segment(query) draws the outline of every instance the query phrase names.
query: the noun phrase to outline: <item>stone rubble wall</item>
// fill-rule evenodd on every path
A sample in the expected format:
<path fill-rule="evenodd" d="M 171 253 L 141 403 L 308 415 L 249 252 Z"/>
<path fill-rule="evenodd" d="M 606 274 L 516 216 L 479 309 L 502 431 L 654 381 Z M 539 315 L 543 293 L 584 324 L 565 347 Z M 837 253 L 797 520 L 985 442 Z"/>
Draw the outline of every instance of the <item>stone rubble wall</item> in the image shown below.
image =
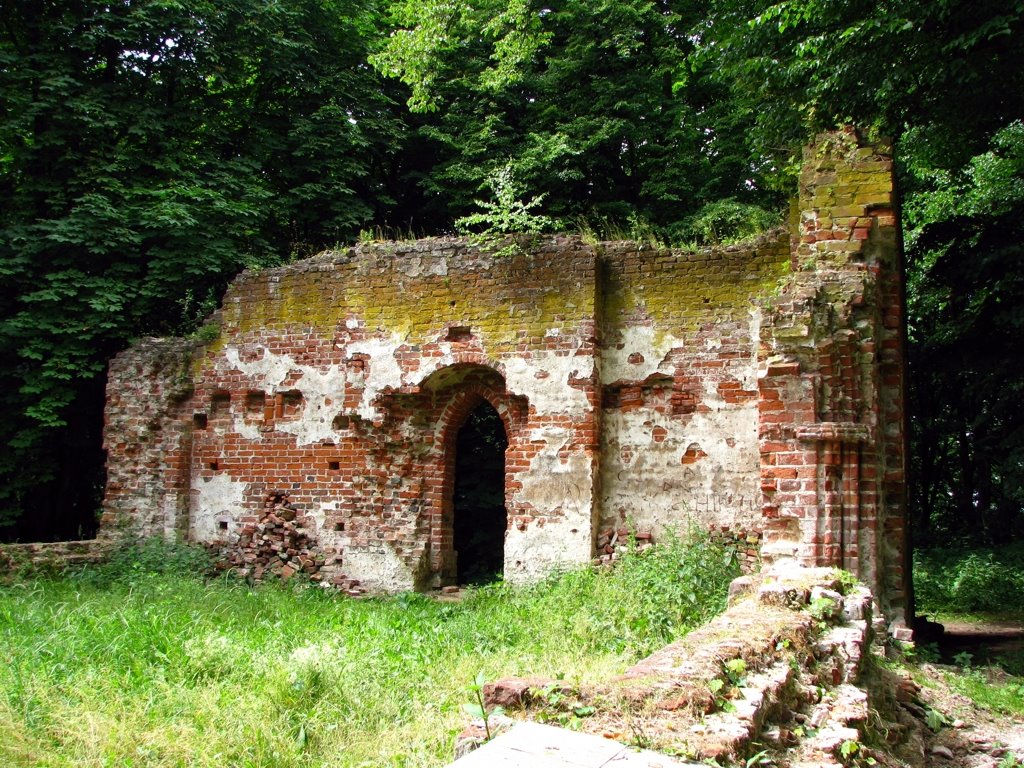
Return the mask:
<path fill-rule="evenodd" d="M 884 652 L 876 630 L 883 626 L 872 614 L 873 596 L 866 586 L 845 582 L 834 569 L 811 569 L 789 564 L 772 566 L 763 576 L 737 578 L 731 590 L 730 607 L 711 622 L 637 662 L 618 679 L 574 689 L 568 681 L 539 678 L 506 679 L 486 684 L 483 693 L 486 708 L 501 706 L 510 717 L 501 722 L 506 726 L 525 718 L 558 723 L 561 714 L 587 710 L 593 714 L 575 719 L 578 730 L 633 743 L 640 734 L 651 749 L 717 764 L 742 764 L 764 750 L 794 766 L 823 768 L 844 765 L 843 745 L 850 742 L 866 743 L 872 706 L 876 725 L 883 722 L 879 709 L 894 715 L 876 699 L 869 654 Z M 456 754 L 480 745 L 482 726 L 473 722 L 460 737 Z"/>
<path fill-rule="evenodd" d="M 906 606 L 903 482 L 902 293 L 890 160 L 884 148 L 869 146 L 850 132 L 825 136 L 806 153 L 797 230 L 769 234 L 752 243 L 690 253 L 632 243 L 590 244 L 577 237 L 548 237 L 489 246 L 455 239 L 361 245 L 235 279 L 209 326 L 219 331 L 213 341 L 147 340 L 120 354 L 110 365 L 107 417 L 108 484 L 103 528 L 143 536 L 184 536 L 231 552 L 261 519 L 267 498 L 283 497 L 308 523 L 309 553 L 323 582 L 372 590 L 424 589 L 453 583 L 457 572 L 452 500 L 455 436 L 472 409 L 486 400 L 500 415 L 507 435 L 505 579 L 520 582 L 603 554 L 602 532 L 626 529 L 649 534 L 694 523 L 743 532 L 768 560 L 793 559 L 806 565 L 843 565 L 863 577 L 897 619 Z"/>

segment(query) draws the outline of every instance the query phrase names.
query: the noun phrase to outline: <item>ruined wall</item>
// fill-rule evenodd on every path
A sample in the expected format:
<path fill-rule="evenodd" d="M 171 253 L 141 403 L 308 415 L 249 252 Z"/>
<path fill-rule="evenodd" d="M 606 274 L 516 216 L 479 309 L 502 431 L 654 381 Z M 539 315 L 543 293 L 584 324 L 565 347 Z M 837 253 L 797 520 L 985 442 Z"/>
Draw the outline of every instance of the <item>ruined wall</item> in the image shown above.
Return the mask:
<path fill-rule="evenodd" d="M 394 591 L 453 583 L 459 558 L 452 541 L 455 436 L 473 408 L 484 400 L 498 410 L 506 435 L 504 575 L 513 581 L 533 578 L 562 564 L 585 562 L 621 528 L 653 533 L 691 521 L 765 537 L 766 560 L 791 557 L 807 564 L 844 565 L 863 575 L 896 610 L 903 596 L 901 281 L 889 158 L 849 133 L 829 137 L 808 150 L 801 187 L 799 231 L 774 233 L 747 245 L 687 253 L 632 243 L 588 244 L 576 237 L 523 241 L 514 257 L 454 239 L 358 246 L 261 273 L 245 273 L 233 283 L 214 322 L 220 337 L 210 342 L 148 341 L 123 353 L 111 364 L 106 435 L 110 472 L 104 525 L 126 524 L 142 535 L 186 533 L 194 540 L 230 545 L 254 540 L 264 509 L 295 509 L 314 544 L 316 578 Z"/>
<path fill-rule="evenodd" d="M 741 526 L 753 525 L 761 516 L 758 479 L 757 406 L 758 344 L 763 311 L 760 298 L 772 296 L 790 267 L 789 234 L 777 232 L 749 244 L 688 253 L 621 243 L 606 248 L 603 260 L 603 312 L 600 364 L 602 391 L 602 525 L 611 527 L 627 524 L 643 530 L 674 526 L 687 517 L 705 524 L 726 522 Z"/>
<path fill-rule="evenodd" d="M 176 346 L 182 360 L 189 356 L 191 393 L 184 405 L 150 406 L 162 413 L 141 414 L 139 403 L 163 403 L 168 393 L 151 389 L 156 356 L 165 354 L 165 344 L 153 341 L 123 353 L 111 368 L 107 442 L 113 490 L 108 490 L 109 514 L 131 517 L 143 536 L 185 529 L 193 540 L 231 542 L 255 524 L 268 499 L 285 500 L 313 520 L 327 576 L 349 575 L 376 589 L 411 589 L 454 579 L 450 490 L 455 435 L 470 410 L 483 399 L 495 406 L 508 432 L 506 504 L 510 523 L 505 547 L 505 575 L 512 580 L 531 577 L 559 563 L 584 561 L 591 556 L 596 462 L 595 252 L 577 241 L 554 240 L 535 250 L 508 259 L 455 240 L 435 240 L 420 243 L 379 245 L 323 255 L 288 267 L 243 275 L 228 290 L 219 318 L 220 338 L 190 350 Z M 162 456 L 168 467 L 187 464 L 190 481 L 173 488 L 141 474 L 131 482 L 140 453 Z"/>
<path fill-rule="evenodd" d="M 808 565 L 836 565 L 858 574 L 876 592 L 888 617 L 897 625 L 903 622 L 910 590 L 906 539 L 903 300 L 899 232 L 893 197 L 891 157 L 886 146 L 862 146 L 853 130 L 822 137 L 817 144 L 806 148 L 800 181 L 799 226 L 793 237 L 793 273 L 772 304 L 762 331 L 762 360 L 759 376 L 759 431 L 766 558 L 791 556 Z"/>

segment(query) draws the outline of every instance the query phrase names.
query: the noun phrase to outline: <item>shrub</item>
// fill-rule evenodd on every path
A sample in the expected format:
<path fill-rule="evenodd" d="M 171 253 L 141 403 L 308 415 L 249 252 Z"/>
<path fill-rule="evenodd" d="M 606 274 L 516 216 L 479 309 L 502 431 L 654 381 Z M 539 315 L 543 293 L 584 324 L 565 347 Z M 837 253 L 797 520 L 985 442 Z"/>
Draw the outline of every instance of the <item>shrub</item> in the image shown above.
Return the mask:
<path fill-rule="evenodd" d="M 1024 611 L 1024 545 L 1018 544 L 991 550 L 973 550 L 935 549 L 916 552 L 914 556 L 914 584 L 918 609 L 929 612 Z"/>
<path fill-rule="evenodd" d="M 199 546 L 178 541 L 167 541 L 158 537 L 152 537 L 147 539 L 126 541 L 116 548 L 104 563 L 86 566 L 76 573 L 71 574 L 71 578 L 92 583 L 120 582 L 131 583 L 143 578 L 158 576 L 204 577 L 213 573 L 212 558 L 208 551 Z"/>

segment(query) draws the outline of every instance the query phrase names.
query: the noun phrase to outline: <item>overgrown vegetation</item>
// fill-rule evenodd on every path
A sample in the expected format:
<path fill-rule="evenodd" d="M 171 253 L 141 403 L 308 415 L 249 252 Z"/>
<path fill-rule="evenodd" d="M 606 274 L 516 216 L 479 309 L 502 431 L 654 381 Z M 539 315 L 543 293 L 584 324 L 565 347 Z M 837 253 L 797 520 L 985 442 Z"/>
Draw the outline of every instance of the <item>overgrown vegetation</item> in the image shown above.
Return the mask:
<path fill-rule="evenodd" d="M 1014 675 L 1006 666 L 1014 667 L 1014 661 L 999 660 L 989 664 L 975 667 L 968 663 L 960 671 L 947 673 L 946 679 L 952 689 L 968 697 L 981 708 L 995 712 L 1020 717 L 1024 716 L 1024 671 L 1017 665 L 1018 673 Z"/>
<path fill-rule="evenodd" d="M 914 586 L 918 611 L 935 616 L 941 621 L 952 619 L 968 623 L 990 620 L 994 616 L 1023 618 L 1024 614 L 1024 545 L 1017 543 L 993 549 L 949 548 L 918 551 L 914 557 Z M 957 667 L 945 673 L 946 682 L 953 690 L 968 697 L 980 707 L 1008 715 L 1024 716 L 1024 650 L 993 651 L 981 646 L 975 652 L 961 651 L 950 659 Z M 939 645 L 933 643 L 917 648 L 916 657 L 922 661 L 940 661 Z"/>
<path fill-rule="evenodd" d="M 204 580 L 202 555 L 186 548 L 163 549 L 152 543 L 143 550 L 121 552 L 116 562 L 55 579 L 26 580 L 0 589 L 0 758 L 5 764 L 193 766 L 430 766 L 450 762 L 454 735 L 465 723 L 466 686 L 484 677 L 538 674 L 580 682 L 612 675 L 643 654 L 708 619 L 724 607 L 727 584 L 737 569 L 728 552 L 698 536 L 675 537 L 647 552 L 628 552 L 614 572 L 572 571 L 525 589 L 499 584 L 473 590 L 459 603 L 444 603 L 413 593 L 386 599 L 347 600 L 305 584 L 250 586 L 230 579 Z"/>
<path fill-rule="evenodd" d="M 928 613 L 957 612 L 961 613 L 984 612 L 1024 613 L 1024 544 L 1017 543 L 1005 547 L 981 550 L 966 547 L 917 551 L 914 558 L 914 584 L 917 610 Z"/>

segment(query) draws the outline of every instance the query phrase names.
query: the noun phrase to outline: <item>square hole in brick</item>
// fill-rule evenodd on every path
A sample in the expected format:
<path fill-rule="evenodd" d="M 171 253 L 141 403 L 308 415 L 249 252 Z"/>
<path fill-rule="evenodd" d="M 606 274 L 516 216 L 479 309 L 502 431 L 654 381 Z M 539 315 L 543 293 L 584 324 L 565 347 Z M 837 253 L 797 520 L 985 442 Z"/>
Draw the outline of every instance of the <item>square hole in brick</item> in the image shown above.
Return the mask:
<path fill-rule="evenodd" d="M 296 418 L 301 415 L 303 404 L 303 398 L 302 393 L 297 390 L 282 392 L 282 417 L 287 419 L 292 418 Z"/>
<path fill-rule="evenodd" d="M 340 461 L 328 461 L 328 470 L 335 471 L 340 470 Z"/>
<path fill-rule="evenodd" d="M 206 413 L 195 413 L 193 416 L 193 425 L 195 429 L 200 430 L 206 429 L 208 425 L 208 418 Z"/>
<path fill-rule="evenodd" d="M 212 418 L 222 418 L 228 416 L 230 412 L 230 394 L 225 391 L 218 391 L 213 394 L 211 398 L 211 405 L 210 410 Z"/>
<path fill-rule="evenodd" d="M 251 419 L 254 418 L 261 418 L 263 414 L 266 397 L 263 391 L 249 391 L 246 395 L 245 404 L 246 416 Z"/>
<path fill-rule="evenodd" d="M 213 462 L 209 462 L 208 466 L 211 471 L 218 471 L 219 469 L 219 463 L 216 461 L 211 461 Z"/>
<path fill-rule="evenodd" d="M 228 521 L 224 520 L 222 520 L 218 522 L 218 528 L 221 530 L 227 530 L 228 528 Z"/>
<path fill-rule="evenodd" d="M 334 531 L 339 532 L 343 532 L 345 529 L 345 523 L 343 522 L 338 522 L 334 524 Z"/>
<path fill-rule="evenodd" d="M 448 330 L 446 337 L 446 341 L 453 342 L 465 342 L 471 340 L 473 335 L 471 327 L 467 326 L 451 326 Z"/>

